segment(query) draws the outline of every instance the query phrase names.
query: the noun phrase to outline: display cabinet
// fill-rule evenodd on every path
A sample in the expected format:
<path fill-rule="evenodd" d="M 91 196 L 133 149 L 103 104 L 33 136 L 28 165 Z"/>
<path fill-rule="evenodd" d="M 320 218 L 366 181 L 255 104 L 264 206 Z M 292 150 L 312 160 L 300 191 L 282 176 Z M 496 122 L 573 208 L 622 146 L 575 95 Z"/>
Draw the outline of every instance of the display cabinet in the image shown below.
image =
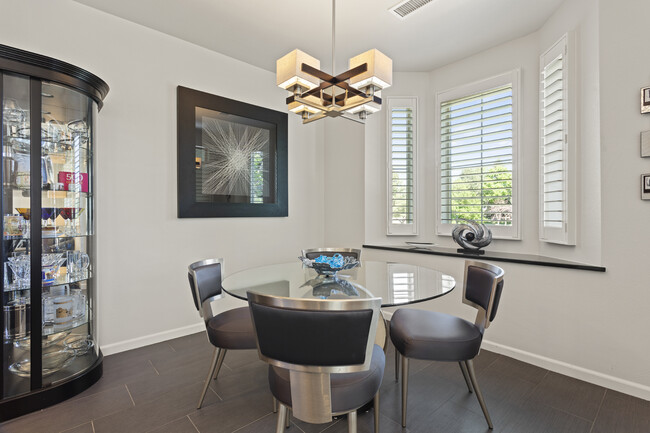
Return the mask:
<path fill-rule="evenodd" d="M 2 136 L 2 162 L 0 169 L 2 179 L 1 208 L 3 234 L 0 273 L 3 282 L 1 326 L 3 334 L 0 356 L 2 363 L 0 370 L 0 420 L 5 420 L 59 402 L 86 389 L 102 376 L 102 356 L 97 340 L 96 296 L 95 185 L 95 128 L 97 115 L 109 87 L 99 78 L 82 69 L 48 57 L 0 45 L 0 117 Z"/>

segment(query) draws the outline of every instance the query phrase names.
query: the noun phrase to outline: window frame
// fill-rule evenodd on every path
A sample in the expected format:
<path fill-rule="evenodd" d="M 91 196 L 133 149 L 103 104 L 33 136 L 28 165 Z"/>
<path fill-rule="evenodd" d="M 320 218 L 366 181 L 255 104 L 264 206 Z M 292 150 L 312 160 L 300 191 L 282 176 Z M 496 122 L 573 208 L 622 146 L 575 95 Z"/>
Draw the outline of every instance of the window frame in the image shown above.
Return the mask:
<path fill-rule="evenodd" d="M 513 202 L 512 209 L 512 223 L 511 227 L 495 226 L 489 226 L 494 239 L 520 240 L 521 202 L 519 181 L 520 156 L 519 148 L 521 105 L 520 69 L 514 69 L 504 73 L 436 93 L 434 109 L 435 115 L 435 171 L 437 186 L 435 190 L 437 195 L 435 201 L 435 226 L 436 234 L 440 236 L 450 236 L 456 224 L 442 223 L 442 201 L 441 178 L 442 169 L 441 148 L 441 106 L 445 102 L 477 94 L 502 86 L 512 84 L 512 198 Z"/>
<path fill-rule="evenodd" d="M 419 135 L 418 130 L 419 126 L 418 115 L 418 98 L 413 96 L 407 97 L 386 97 L 386 104 L 386 197 L 387 201 L 386 210 L 386 232 L 387 236 L 418 236 L 418 212 L 419 208 L 418 173 L 418 139 Z M 413 186 L 412 188 L 413 222 L 409 224 L 392 224 L 392 112 L 393 108 L 411 108 L 413 111 L 413 137 L 412 176 Z"/>
<path fill-rule="evenodd" d="M 538 81 L 539 85 L 539 105 L 538 109 L 539 123 L 539 194 L 539 240 L 543 242 L 566 245 L 576 245 L 576 219 L 577 215 L 576 174 L 577 130 L 575 74 L 574 57 L 574 34 L 570 32 L 565 34 L 540 56 Z M 544 154 L 543 131 L 543 108 L 544 100 L 542 94 L 544 84 L 543 79 L 544 68 L 554 60 L 560 53 L 564 53 L 562 69 L 563 91 L 563 131 L 564 135 L 563 150 L 563 170 L 565 174 L 563 187 L 564 205 L 563 210 L 565 214 L 563 228 L 544 227 Z"/>

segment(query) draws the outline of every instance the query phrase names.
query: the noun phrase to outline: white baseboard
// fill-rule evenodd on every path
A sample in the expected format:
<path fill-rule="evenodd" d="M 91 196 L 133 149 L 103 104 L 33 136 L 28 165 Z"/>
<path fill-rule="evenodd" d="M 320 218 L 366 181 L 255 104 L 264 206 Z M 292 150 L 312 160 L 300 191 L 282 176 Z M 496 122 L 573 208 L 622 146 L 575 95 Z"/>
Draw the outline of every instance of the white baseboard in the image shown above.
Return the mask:
<path fill-rule="evenodd" d="M 205 331 L 205 325 L 203 321 L 199 323 L 158 333 L 152 334 L 123 341 L 106 345 L 100 347 L 104 356 L 109 355 L 149 345 L 195 333 Z"/>
<path fill-rule="evenodd" d="M 646 400 L 650 400 L 650 386 L 643 385 L 605 374 L 535 354 L 486 340 L 483 340 L 482 347 L 490 351 L 508 356 L 527 363 L 558 373 L 630 395 Z"/>

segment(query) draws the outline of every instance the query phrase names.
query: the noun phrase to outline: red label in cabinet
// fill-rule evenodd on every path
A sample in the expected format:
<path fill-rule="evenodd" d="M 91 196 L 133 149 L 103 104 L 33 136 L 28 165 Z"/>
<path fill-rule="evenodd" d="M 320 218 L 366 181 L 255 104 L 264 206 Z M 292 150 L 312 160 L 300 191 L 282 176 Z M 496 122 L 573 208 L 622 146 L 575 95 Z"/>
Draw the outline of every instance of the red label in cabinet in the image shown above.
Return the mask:
<path fill-rule="evenodd" d="M 89 188 L 88 183 L 88 173 L 77 173 L 61 171 L 58 174 L 58 182 L 63 184 L 66 191 L 73 191 L 75 190 L 87 193 Z M 80 185 L 78 186 L 71 186 L 73 185 Z"/>

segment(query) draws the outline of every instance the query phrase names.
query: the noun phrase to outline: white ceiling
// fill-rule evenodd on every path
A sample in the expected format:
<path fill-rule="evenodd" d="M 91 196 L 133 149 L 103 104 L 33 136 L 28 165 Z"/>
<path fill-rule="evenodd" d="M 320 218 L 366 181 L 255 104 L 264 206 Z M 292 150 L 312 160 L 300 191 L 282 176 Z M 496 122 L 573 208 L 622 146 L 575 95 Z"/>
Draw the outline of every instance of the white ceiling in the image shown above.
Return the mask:
<path fill-rule="evenodd" d="M 336 73 L 347 69 L 347 59 L 375 47 L 393 59 L 394 71 L 428 71 L 539 29 L 564 0 L 435 0 L 402 20 L 387 11 L 400 0 L 336 0 Z M 321 70 L 331 71 L 331 0 L 75 0 L 78 2 L 114 15 L 274 72 L 276 59 L 296 48 L 300 49 L 321 60 Z"/>

